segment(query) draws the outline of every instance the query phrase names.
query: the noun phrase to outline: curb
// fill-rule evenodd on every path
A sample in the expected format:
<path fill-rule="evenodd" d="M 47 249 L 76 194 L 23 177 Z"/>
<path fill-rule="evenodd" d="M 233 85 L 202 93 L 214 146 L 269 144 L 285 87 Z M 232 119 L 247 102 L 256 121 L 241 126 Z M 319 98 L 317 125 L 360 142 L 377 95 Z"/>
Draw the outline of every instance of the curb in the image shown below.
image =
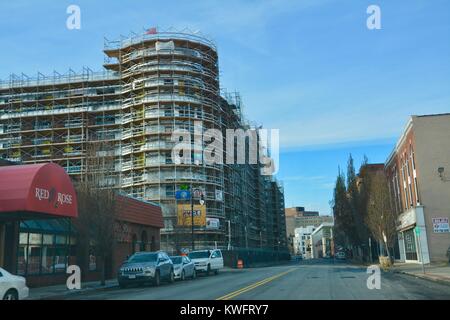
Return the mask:
<path fill-rule="evenodd" d="M 450 286 L 450 280 L 437 279 L 426 275 L 420 274 L 416 274 L 404 271 L 396 270 L 391 271 L 394 273 L 398 273 L 421 279 L 445 285 Z"/>
<path fill-rule="evenodd" d="M 88 292 L 100 291 L 104 291 L 110 289 L 118 287 L 118 283 L 113 285 L 109 285 L 102 287 L 87 288 L 78 290 L 70 291 L 65 291 L 64 293 L 48 295 L 43 295 L 36 297 L 27 298 L 27 300 L 61 300 L 67 297 L 81 295 Z"/>

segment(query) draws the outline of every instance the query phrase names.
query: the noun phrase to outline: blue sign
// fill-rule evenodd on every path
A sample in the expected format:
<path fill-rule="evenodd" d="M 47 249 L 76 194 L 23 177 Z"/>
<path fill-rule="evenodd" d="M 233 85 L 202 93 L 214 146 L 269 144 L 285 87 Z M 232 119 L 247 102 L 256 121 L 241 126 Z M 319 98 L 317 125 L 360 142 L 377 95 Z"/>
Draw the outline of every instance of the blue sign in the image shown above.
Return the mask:
<path fill-rule="evenodd" d="M 179 200 L 185 200 L 190 199 L 191 195 L 190 191 L 184 190 L 177 190 L 176 193 L 176 199 Z"/>

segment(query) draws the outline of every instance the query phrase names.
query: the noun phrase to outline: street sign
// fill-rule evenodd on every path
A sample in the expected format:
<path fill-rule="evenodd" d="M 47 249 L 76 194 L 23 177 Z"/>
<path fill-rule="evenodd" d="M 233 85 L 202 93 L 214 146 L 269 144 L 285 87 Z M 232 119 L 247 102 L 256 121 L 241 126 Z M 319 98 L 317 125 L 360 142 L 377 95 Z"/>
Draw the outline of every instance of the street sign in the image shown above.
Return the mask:
<path fill-rule="evenodd" d="M 202 194 L 202 190 L 198 189 L 195 189 L 193 190 L 194 198 L 200 198 Z"/>
<path fill-rule="evenodd" d="M 415 228 L 415 231 L 416 235 L 420 235 L 420 229 L 417 225 Z"/>
<path fill-rule="evenodd" d="M 211 218 L 207 217 L 206 220 L 206 228 L 209 229 L 219 229 L 220 227 L 220 220 L 216 218 Z"/>
<path fill-rule="evenodd" d="M 176 199 L 179 200 L 186 200 L 190 199 L 191 195 L 190 191 L 182 190 L 177 190 L 175 196 L 176 194 Z"/>
<path fill-rule="evenodd" d="M 445 217 L 441 217 L 439 218 L 432 218 L 433 230 L 434 233 L 448 233 L 450 232 L 449 223 L 449 218 Z"/>
<path fill-rule="evenodd" d="M 180 190 L 185 190 L 185 191 L 189 190 L 189 186 L 185 184 L 181 185 L 179 187 Z"/>

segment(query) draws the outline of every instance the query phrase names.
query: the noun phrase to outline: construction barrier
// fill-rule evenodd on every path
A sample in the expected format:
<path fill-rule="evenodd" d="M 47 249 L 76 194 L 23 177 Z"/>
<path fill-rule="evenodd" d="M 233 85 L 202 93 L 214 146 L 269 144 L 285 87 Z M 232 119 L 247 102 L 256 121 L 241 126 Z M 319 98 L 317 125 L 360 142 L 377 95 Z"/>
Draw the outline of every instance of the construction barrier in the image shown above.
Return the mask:
<path fill-rule="evenodd" d="M 241 260 L 243 268 L 254 267 L 287 261 L 291 259 L 290 255 L 288 251 L 277 251 L 258 248 L 234 248 L 231 250 L 222 250 L 225 265 L 234 268 L 238 267 L 238 261 Z"/>

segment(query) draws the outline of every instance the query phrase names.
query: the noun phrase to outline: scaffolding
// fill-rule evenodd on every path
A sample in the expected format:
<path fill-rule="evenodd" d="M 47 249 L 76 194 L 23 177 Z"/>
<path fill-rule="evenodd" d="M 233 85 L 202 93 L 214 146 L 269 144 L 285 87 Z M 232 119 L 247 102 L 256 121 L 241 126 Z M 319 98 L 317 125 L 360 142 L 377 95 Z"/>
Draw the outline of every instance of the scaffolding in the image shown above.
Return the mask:
<path fill-rule="evenodd" d="M 164 213 L 165 227 L 162 231 L 162 247 L 167 250 L 177 247 L 189 247 L 190 235 L 178 237 L 177 233 L 186 232 L 176 228 L 176 208 L 175 191 L 186 184 L 204 191 L 207 217 L 220 219 L 219 229 L 196 228 L 196 247 L 226 246 L 227 220 L 232 222 L 232 239 L 236 246 L 257 247 L 270 247 L 277 241 L 273 225 L 280 222 L 274 219 L 276 205 L 266 202 L 270 184 L 260 174 L 259 165 L 193 164 L 174 164 L 170 155 L 174 144 L 171 138 L 173 132 L 182 129 L 192 133 L 192 139 L 196 139 L 195 123 L 200 122 L 203 126 L 202 139 L 208 139 L 203 134 L 207 129 L 249 128 L 249 124 L 243 118 L 240 93 L 220 93 L 217 49 L 213 42 L 198 34 L 167 30 L 151 34 L 135 34 L 112 41 L 105 39 L 104 49 L 105 59 L 102 72 L 95 72 L 85 67 L 78 73 L 71 70 L 64 74 L 54 73 L 48 77 L 40 73 L 34 78 L 23 75 L 11 75 L 8 81 L 0 82 L 0 157 L 24 163 L 55 162 L 61 165 L 74 179 L 87 172 L 88 143 L 109 146 L 96 152 L 95 157 L 113 157 L 113 168 L 103 168 L 108 172 L 103 185 L 113 185 L 130 196 L 160 203 Z M 202 150 L 193 149 L 193 159 L 202 159 Z"/>

